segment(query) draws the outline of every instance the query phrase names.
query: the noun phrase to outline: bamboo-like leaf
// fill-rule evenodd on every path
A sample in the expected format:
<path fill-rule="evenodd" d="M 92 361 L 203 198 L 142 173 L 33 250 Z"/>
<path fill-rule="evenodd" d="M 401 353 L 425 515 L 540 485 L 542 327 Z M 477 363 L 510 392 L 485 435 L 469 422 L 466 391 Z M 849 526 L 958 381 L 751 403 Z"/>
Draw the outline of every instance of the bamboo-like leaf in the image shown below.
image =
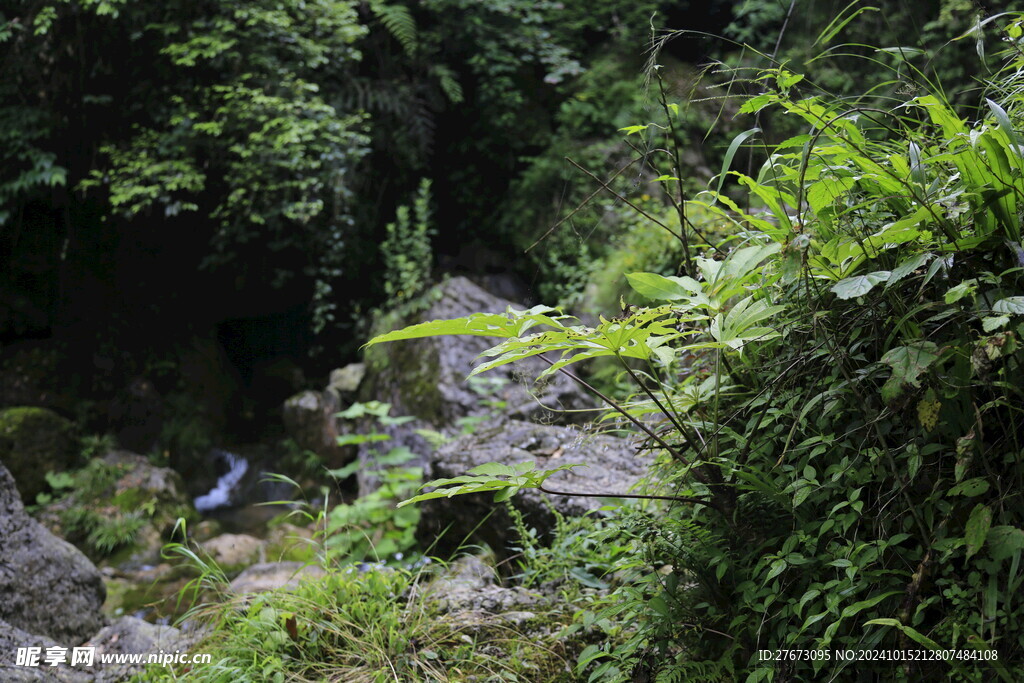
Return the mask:
<path fill-rule="evenodd" d="M 715 194 L 718 195 L 721 191 L 735 155 L 744 142 L 754 135 L 760 132 L 760 128 L 755 127 L 738 134 L 732 141 L 727 149 L 726 153 L 723 160 L 722 169 L 719 175 Z"/>

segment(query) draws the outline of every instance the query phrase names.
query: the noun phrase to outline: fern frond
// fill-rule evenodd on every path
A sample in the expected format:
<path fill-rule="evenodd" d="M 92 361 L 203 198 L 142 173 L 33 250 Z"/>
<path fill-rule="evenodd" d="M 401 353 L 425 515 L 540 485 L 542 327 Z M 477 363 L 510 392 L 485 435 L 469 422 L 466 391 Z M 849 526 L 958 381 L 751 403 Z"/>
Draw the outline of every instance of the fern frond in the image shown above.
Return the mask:
<path fill-rule="evenodd" d="M 417 48 L 418 43 L 416 22 L 408 8 L 401 5 L 392 5 L 376 0 L 369 3 L 369 8 L 385 28 L 400 44 L 408 56 L 413 56 Z"/>
<path fill-rule="evenodd" d="M 431 69 L 432 74 L 438 78 L 440 88 L 448 99 L 453 104 L 458 104 L 464 101 L 464 96 L 462 87 L 456 78 L 455 74 L 449 67 L 439 64 L 433 66 Z"/>

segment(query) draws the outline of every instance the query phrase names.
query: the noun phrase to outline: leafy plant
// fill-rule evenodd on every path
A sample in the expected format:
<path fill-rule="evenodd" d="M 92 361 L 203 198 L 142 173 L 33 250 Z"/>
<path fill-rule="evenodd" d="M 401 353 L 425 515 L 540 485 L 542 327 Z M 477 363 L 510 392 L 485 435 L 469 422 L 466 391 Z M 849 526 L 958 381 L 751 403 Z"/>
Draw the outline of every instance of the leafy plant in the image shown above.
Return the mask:
<path fill-rule="evenodd" d="M 386 226 L 387 238 L 380 244 L 384 263 L 384 285 L 385 293 L 392 305 L 407 302 L 421 293 L 430 281 L 433 260 L 432 255 L 431 240 L 435 231 L 431 222 L 431 202 L 430 181 L 423 178 L 414 199 L 411 214 L 408 206 L 400 206 L 396 211 L 396 220 Z"/>
<path fill-rule="evenodd" d="M 764 117 L 772 106 L 802 121 L 808 131 L 773 146 L 756 176 L 722 168 L 748 191 L 753 210 L 721 193 L 721 183 L 680 205 L 698 207 L 735 223 L 739 242 L 683 256 L 683 274 L 626 273 L 630 286 L 650 301 L 590 327 L 547 307 L 429 322 L 378 336 L 370 344 L 432 335 L 465 334 L 496 337 L 473 374 L 533 355 L 550 364 L 540 377 L 560 371 L 595 389 L 568 369 L 585 358 L 614 358 L 634 383 L 635 396 L 625 402 L 602 396 L 619 419 L 645 436 L 662 457 L 650 480 L 673 504 L 650 524 L 636 580 L 618 590 L 618 604 L 592 614 L 637 619 L 641 627 L 619 643 L 587 648 L 578 664 L 594 680 L 625 680 L 638 675 L 797 680 L 848 675 L 848 663 L 820 658 L 807 663 L 760 661 L 764 649 L 967 648 L 977 653 L 977 668 L 954 662 L 909 661 L 902 666 L 907 677 L 1015 678 L 1022 624 L 1013 603 L 1024 539 L 1016 525 L 1024 511 L 1021 493 L 1012 485 L 1024 472 L 1019 440 L 1020 348 L 1015 318 L 1023 285 L 1019 243 L 1019 100 L 1024 61 L 1019 50 L 1019 18 L 1012 17 L 1005 68 L 993 82 L 976 121 L 968 123 L 937 93 L 916 95 L 888 110 L 801 91 L 802 76 L 776 66 L 760 72 L 766 90 L 745 100 L 739 111 Z M 453 479 L 449 495 L 489 486 L 512 491 L 514 473 L 489 471 Z M 671 103 L 663 102 L 666 119 L 676 115 Z M 666 168 L 665 183 L 679 180 Z"/>
<path fill-rule="evenodd" d="M 345 467 L 329 471 L 330 475 L 340 481 L 352 476 L 360 468 L 364 469 L 364 475 L 376 479 L 377 488 L 349 503 L 338 502 L 325 512 L 323 550 L 335 562 L 342 564 L 360 563 L 364 560 L 410 562 L 406 554 L 415 544 L 415 530 L 420 516 L 417 508 L 401 508 L 398 502 L 415 491 L 422 481 L 422 468 L 405 465 L 416 456 L 406 447 L 395 447 L 383 453 L 371 449 L 368 460 L 358 459 Z M 337 415 L 345 420 L 369 416 L 383 424 L 399 424 L 412 418 L 389 416 L 390 404 L 372 401 L 354 404 Z M 387 434 L 371 433 L 365 434 L 346 434 L 337 439 L 342 446 L 384 442 L 390 439 Z"/>

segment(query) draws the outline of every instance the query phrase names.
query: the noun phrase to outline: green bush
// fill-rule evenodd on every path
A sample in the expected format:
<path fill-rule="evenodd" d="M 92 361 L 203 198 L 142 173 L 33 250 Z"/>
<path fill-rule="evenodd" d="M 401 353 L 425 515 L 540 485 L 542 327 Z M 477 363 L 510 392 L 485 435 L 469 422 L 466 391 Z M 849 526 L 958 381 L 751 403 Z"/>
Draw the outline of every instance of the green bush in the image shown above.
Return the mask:
<path fill-rule="evenodd" d="M 784 112 L 807 131 L 774 146 L 756 177 L 729 171 L 732 149 L 723 167 L 761 208 L 746 208 L 713 188 L 688 203 L 735 223 L 738 237 L 730 247 L 683 253 L 683 277 L 646 272 L 626 273 L 630 286 L 651 301 L 591 327 L 547 307 L 423 324 L 381 336 L 370 343 L 441 334 L 475 334 L 501 338 L 473 373 L 546 352 L 553 373 L 583 359 L 614 358 L 635 383 L 637 395 L 611 407 L 662 454 L 649 484 L 671 503 L 645 534 L 645 573 L 619 592 L 618 603 L 592 614 L 590 623 L 620 631 L 624 614 L 641 622 L 623 644 L 588 647 L 579 666 L 593 680 L 625 680 L 645 674 L 661 680 L 814 680 L 870 675 L 904 679 L 1021 680 L 1024 639 L 1021 609 L 1015 603 L 1024 549 L 1020 410 L 1024 288 L 1020 209 L 1024 193 L 1024 157 L 1020 141 L 1024 74 L 1021 21 L 1014 19 L 1006 27 L 1006 66 L 987 86 L 987 97 L 973 121 L 964 121 L 940 94 L 919 94 L 886 110 L 805 92 L 803 77 L 778 66 L 759 73 L 762 92 L 745 100 L 740 113 Z M 502 499 L 524 486 L 544 486 L 537 473 L 491 469 L 452 481 L 464 490 L 497 490 Z M 899 661 L 843 662 L 836 652 L 869 649 L 903 652 Z M 808 661 L 761 659 L 762 651 L 810 650 Z M 950 660 L 937 655 L 946 649 L 960 653 Z"/>

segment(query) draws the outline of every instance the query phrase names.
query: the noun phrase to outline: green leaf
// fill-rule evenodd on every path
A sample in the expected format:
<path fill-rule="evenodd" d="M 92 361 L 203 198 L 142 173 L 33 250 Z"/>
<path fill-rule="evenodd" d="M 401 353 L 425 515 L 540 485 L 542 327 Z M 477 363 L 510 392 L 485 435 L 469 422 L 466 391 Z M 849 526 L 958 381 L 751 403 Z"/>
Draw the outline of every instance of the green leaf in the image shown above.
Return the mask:
<path fill-rule="evenodd" d="M 912 386 L 919 386 L 919 376 L 933 363 L 939 358 L 937 346 L 933 342 L 921 341 L 910 345 L 893 348 L 882 357 L 880 362 L 891 366 L 893 370 L 892 380 L 908 384 Z"/>
<path fill-rule="evenodd" d="M 934 254 L 928 253 L 924 253 L 907 259 L 900 263 L 891 273 L 886 283 L 886 288 L 907 277 L 916 270 L 922 267 L 934 258 Z"/>
<path fill-rule="evenodd" d="M 978 503 L 972 511 L 967 523 L 965 531 L 966 553 L 966 558 L 968 559 L 977 553 L 983 545 L 990 529 L 993 515 L 991 509 L 987 506 Z"/>
<path fill-rule="evenodd" d="M 1012 297 L 1004 298 L 995 303 L 992 308 L 993 312 L 1011 315 L 1024 315 L 1024 296 L 1016 296 Z"/>
<path fill-rule="evenodd" d="M 752 136 L 761 131 L 760 128 L 755 127 L 741 133 L 736 136 L 729 145 L 723 160 L 722 169 L 720 173 L 716 190 L 716 194 L 720 193 L 725 181 L 735 155 L 743 143 Z"/>
<path fill-rule="evenodd" d="M 998 329 L 1006 325 L 1011 319 L 1007 316 L 999 316 L 995 317 L 986 317 L 982 319 L 982 323 L 983 331 L 987 333 Z"/>
<path fill-rule="evenodd" d="M 887 281 L 891 275 L 890 271 L 877 271 L 872 273 L 846 278 L 838 282 L 832 286 L 831 291 L 836 294 L 838 298 L 846 300 L 858 297 L 867 293 L 877 284 Z"/>
<path fill-rule="evenodd" d="M 639 272 L 626 274 L 627 281 L 634 290 L 649 299 L 661 301 L 669 301 L 687 299 L 701 293 L 702 287 L 697 281 L 687 277 L 667 277 L 652 273 Z"/>
<path fill-rule="evenodd" d="M 466 335 L 510 338 L 522 336 L 527 330 L 537 324 L 557 324 L 555 320 L 545 314 L 556 311 L 551 307 L 538 306 L 526 311 L 520 311 L 510 308 L 506 314 L 493 314 L 477 313 L 461 318 L 429 321 L 377 336 L 367 342 L 364 346 L 370 346 L 384 342 L 450 335 Z"/>
<path fill-rule="evenodd" d="M 1004 109 L 998 104 L 990 99 L 986 99 L 986 103 L 992 113 L 995 117 L 1000 128 L 1006 136 L 1016 156 L 1021 157 L 1021 143 L 1012 122 Z"/>
<path fill-rule="evenodd" d="M 985 544 L 991 557 L 996 560 L 1007 559 L 1024 548 L 1024 530 L 1011 526 L 992 526 L 987 535 Z"/>
<path fill-rule="evenodd" d="M 469 470 L 467 474 L 481 476 L 506 476 L 508 477 L 515 476 L 520 473 L 517 469 L 501 463 L 493 462 L 488 462 L 475 467 Z M 527 471 L 533 467 L 534 461 L 527 462 Z"/>
<path fill-rule="evenodd" d="M 977 287 L 977 279 L 972 279 L 964 281 L 953 287 L 946 292 L 944 296 L 945 303 L 950 304 L 954 303 L 967 296 L 973 295 Z"/>
<path fill-rule="evenodd" d="M 954 486 L 949 489 L 947 495 L 961 495 L 967 497 L 974 497 L 983 494 L 989 490 L 990 486 L 988 482 L 984 479 L 979 477 L 966 480 Z"/>
<path fill-rule="evenodd" d="M 851 604 L 844 608 L 841 614 L 841 618 L 846 618 L 851 617 L 866 609 L 873 607 L 884 600 L 895 595 L 900 595 L 901 591 L 891 591 Z"/>

